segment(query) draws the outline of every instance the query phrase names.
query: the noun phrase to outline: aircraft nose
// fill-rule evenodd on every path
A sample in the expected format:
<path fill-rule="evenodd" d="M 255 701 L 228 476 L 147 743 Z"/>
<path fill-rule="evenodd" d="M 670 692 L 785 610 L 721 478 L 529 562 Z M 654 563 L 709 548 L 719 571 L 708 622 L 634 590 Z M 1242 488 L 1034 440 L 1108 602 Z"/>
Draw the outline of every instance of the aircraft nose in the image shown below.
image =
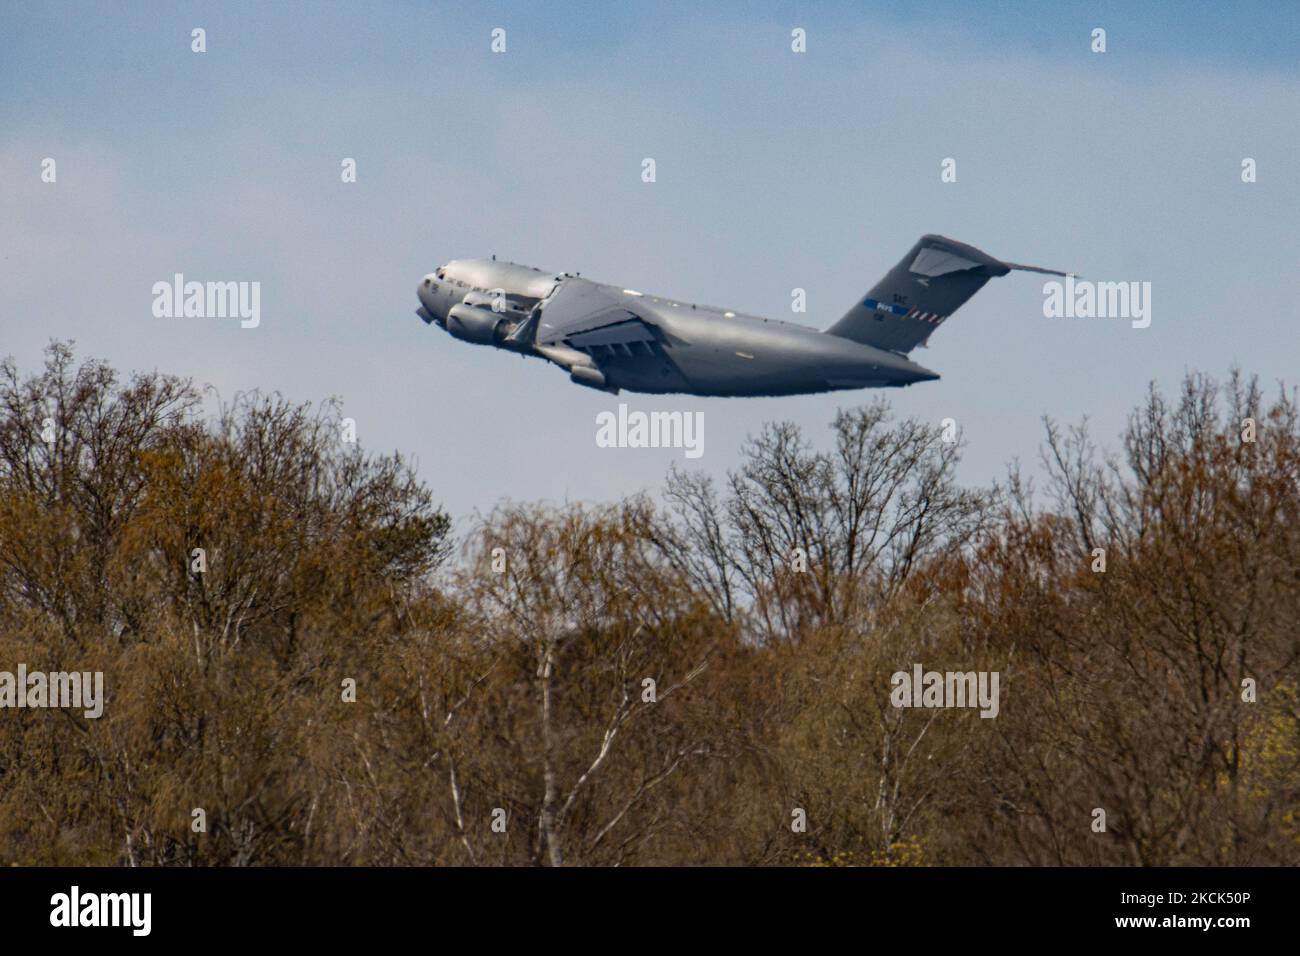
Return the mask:
<path fill-rule="evenodd" d="M 432 273 L 424 275 L 417 289 L 417 297 L 423 302 L 432 294 L 433 284 L 436 279 L 436 275 Z"/>
<path fill-rule="evenodd" d="M 435 295 L 438 278 L 436 273 L 430 273 L 422 278 L 417 288 L 417 297 L 421 306 L 416 312 L 426 324 L 444 324 L 436 309 L 437 304 Z"/>

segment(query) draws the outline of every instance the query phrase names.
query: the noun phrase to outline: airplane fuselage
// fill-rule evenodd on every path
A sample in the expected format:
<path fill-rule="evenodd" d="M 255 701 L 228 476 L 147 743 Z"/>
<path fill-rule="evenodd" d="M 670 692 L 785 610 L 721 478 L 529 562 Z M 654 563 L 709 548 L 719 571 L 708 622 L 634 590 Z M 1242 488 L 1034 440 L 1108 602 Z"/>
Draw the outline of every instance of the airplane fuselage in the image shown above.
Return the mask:
<path fill-rule="evenodd" d="M 789 395 L 868 387 L 899 386 L 939 378 L 901 354 L 821 332 L 802 325 L 661 297 L 493 259 L 455 260 L 424 277 L 418 289 L 421 318 L 464 340 L 548 359 L 569 371 L 574 382 L 611 391 L 620 389 L 648 393 L 687 393 L 711 396 Z M 562 297 L 596 302 L 592 314 L 600 317 L 591 331 L 548 320 L 548 308 Z"/>

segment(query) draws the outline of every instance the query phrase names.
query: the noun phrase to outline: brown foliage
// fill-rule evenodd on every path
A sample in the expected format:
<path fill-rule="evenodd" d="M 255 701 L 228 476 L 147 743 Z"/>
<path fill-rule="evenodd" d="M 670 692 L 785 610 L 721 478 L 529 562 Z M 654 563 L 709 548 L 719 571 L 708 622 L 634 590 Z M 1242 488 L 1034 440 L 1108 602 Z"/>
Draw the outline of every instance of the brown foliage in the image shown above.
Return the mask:
<path fill-rule="evenodd" d="M 963 489 L 953 477 L 960 450 L 927 423 L 894 420 L 883 402 L 839 414 L 826 452 L 790 424 L 768 425 L 720 492 L 698 474 L 672 473 L 662 509 L 641 498 L 599 507 L 497 506 L 452 549 L 449 522 L 399 457 L 374 457 L 340 441 L 337 408 L 314 411 L 273 396 L 245 395 L 211 413 L 189 383 L 153 373 L 129 381 L 54 344 L 42 373 L 24 380 L 10 361 L 0 366 L 0 669 L 103 671 L 104 716 L 86 719 L 78 708 L 0 709 L 0 863 L 164 865 L 351 864 L 1232 864 L 1300 862 L 1300 513 L 1300 421 L 1286 393 L 1266 405 L 1254 382 L 1188 379 L 1175 402 L 1153 390 L 1130 421 L 1119 456 L 1101 456 L 1085 430 L 1047 424 L 1044 495 L 1014 473 L 1006 489 Z M 936 671 L 998 671 L 1000 713 L 894 707 L 890 678 L 919 664 Z M 1243 418 L 1257 422 L 1257 442 L 1242 441 Z M 806 812 L 807 832 L 792 832 L 792 811 Z M 205 811 L 206 833 L 191 828 L 195 808 Z M 1091 828 L 1097 807 L 1106 810 L 1106 832 Z"/>

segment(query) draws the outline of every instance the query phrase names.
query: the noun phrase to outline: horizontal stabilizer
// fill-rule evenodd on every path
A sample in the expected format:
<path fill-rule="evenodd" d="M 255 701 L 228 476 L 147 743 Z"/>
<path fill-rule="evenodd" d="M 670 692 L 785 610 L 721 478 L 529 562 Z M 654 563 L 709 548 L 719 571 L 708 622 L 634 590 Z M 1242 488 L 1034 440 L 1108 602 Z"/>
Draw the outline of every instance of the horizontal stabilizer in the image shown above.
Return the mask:
<path fill-rule="evenodd" d="M 1066 276 L 1067 272 L 1042 267 L 1012 263 L 1004 263 L 1012 270 L 1019 271 L 1023 271 L 1062 276 Z"/>

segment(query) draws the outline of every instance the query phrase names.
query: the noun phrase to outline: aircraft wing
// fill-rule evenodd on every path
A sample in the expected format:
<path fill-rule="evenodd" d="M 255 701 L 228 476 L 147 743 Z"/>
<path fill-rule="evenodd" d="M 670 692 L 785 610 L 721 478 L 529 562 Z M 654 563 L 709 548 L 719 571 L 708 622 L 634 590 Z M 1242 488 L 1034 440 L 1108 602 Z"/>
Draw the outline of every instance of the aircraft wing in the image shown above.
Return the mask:
<path fill-rule="evenodd" d="M 655 313 L 635 296 L 613 287 L 574 277 L 567 277 L 541 305 L 535 340 L 540 345 L 566 345 L 597 357 L 606 349 L 614 353 L 635 354 L 638 343 L 652 344 L 661 341 L 662 332 L 658 328 Z"/>

